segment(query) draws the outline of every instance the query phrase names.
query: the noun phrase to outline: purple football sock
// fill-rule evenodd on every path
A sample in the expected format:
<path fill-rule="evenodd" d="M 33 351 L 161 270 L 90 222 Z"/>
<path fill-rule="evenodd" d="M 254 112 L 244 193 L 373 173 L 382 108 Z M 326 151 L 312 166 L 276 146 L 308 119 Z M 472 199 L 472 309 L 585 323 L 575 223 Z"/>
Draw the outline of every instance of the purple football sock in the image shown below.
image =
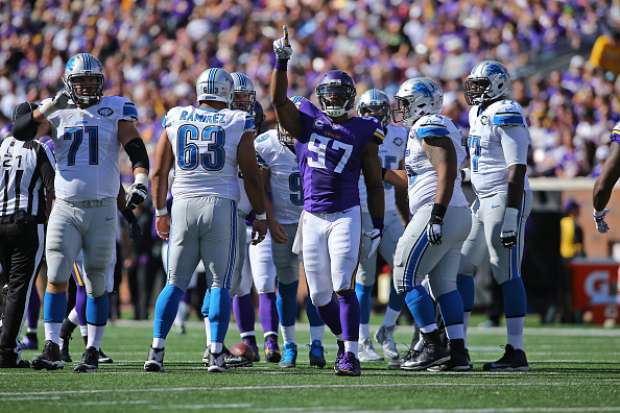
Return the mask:
<path fill-rule="evenodd" d="M 341 295 L 338 295 L 338 299 L 340 312 L 340 320 L 342 327 L 343 341 L 352 341 L 354 342 L 359 340 L 360 311 L 360 307 L 354 290 L 350 290 Z"/>
<path fill-rule="evenodd" d="M 270 293 L 259 293 L 259 318 L 264 332 L 268 334 L 268 332 L 277 334 L 278 328 L 278 319 L 276 307 L 276 295 L 274 291 Z"/>
<path fill-rule="evenodd" d="M 241 334 L 252 331 L 254 331 L 255 315 L 254 305 L 252 299 L 252 293 L 241 296 L 235 296 L 233 299 L 233 311 L 238 328 Z"/>
<path fill-rule="evenodd" d="M 40 298 L 35 283 L 33 283 L 28 305 L 28 313 L 27 311 L 28 319 L 28 323 L 27 328 L 36 331 L 40 314 L 41 304 Z"/>
<path fill-rule="evenodd" d="M 76 290 L 76 294 L 75 307 L 78 317 L 79 323 L 83 326 L 87 324 L 86 319 L 86 306 L 87 296 L 85 287 L 78 285 Z"/>
<path fill-rule="evenodd" d="M 332 297 L 331 301 L 327 305 L 323 306 L 317 307 L 321 318 L 330 329 L 335 336 L 338 336 L 342 334 L 342 329 L 340 315 L 340 309 L 338 304 L 334 298 Z M 358 309 L 358 323 L 359 321 L 359 307 Z"/>

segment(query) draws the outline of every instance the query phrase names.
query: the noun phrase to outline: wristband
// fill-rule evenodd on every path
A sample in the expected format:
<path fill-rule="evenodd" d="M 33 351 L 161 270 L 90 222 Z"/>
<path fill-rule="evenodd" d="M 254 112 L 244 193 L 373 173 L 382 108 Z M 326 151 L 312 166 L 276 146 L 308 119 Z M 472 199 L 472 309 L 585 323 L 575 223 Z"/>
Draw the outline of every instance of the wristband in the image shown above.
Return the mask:
<path fill-rule="evenodd" d="M 258 220 L 265 220 L 267 219 L 267 215 L 266 212 L 262 212 L 264 213 L 259 213 L 255 214 L 255 219 Z"/>
<path fill-rule="evenodd" d="M 147 174 L 143 173 L 138 173 L 134 178 L 134 184 L 141 184 L 146 187 L 148 186 L 148 178 Z"/>
<path fill-rule="evenodd" d="M 433 218 L 438 218 L 440 222 L 442 221 L 444 217 L 447 210 L 447 207 L 443 205 L 438 203 L 434 203 L 431 212 L 431 220 L 433 220 Z"/>
<path fill-rule="evenodd" d="M 372 219 L 373 227 L 376 229 L 380 229 L 378 230 L 382 231 L 384 227 L 384 221 L 383 217 L 377 218 L 373 217 Z"/>
<path fill-rule="evenodd" d="M 168 211 L 167 208 L 159 208 L 155 210 L 156 217 L 159 217 L 168 215 Z"/>
<path fill-rule="evenodd" d="M 275 66 L 274 65 L 275 70 L 283 71 L 287 71 L 288 59 L 276 59 Z"/>

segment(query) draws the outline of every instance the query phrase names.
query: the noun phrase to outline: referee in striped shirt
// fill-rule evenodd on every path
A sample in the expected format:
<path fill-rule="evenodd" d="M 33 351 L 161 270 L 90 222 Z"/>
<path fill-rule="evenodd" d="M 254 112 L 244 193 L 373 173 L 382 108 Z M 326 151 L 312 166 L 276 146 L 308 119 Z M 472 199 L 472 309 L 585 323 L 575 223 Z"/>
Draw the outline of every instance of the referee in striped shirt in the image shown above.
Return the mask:
<path fill-rule="evenodd" d="M 23 322 L 25 310 L 31 289 L 41 264 L 44 251 L 44 226 L 54 195 L 54 181 L 53 156 L 45 146 L 35 140 L 22 141 L 9 136 L 0 143 L 0 261 L 8 287 L 5 298 L 4 308 L 0 310 L 2 314 L 2 327 L 0 331 L 0 368 L 29 368 L 29 363 L 21 359 L 17 344 L 17 338 Z M 13 121 L 20 115 L 33 111 L 36 105 L 28 103 L 23 103 L 14 108 Z M 34 139 L 38 130 L 34 127 L 25 132 L 29 139 Z"/>

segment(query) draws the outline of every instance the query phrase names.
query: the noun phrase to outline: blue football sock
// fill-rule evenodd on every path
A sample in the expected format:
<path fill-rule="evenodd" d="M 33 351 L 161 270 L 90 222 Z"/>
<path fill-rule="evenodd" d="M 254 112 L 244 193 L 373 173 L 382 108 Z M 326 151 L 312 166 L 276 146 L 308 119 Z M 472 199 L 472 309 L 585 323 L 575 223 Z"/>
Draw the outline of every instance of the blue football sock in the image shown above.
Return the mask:
<path fill-rule="evenodd" d="M 434 305 L 431 297 L 422 285 L 418 285 L 408 292 L 406 293 L 405 300 L 406 303 L 417 324 L 420 328 L 425 327 L 436 322 L 435 304 Z"/>
<path fill-rule="evenodd" d="M 212 288 L 210 296 L 209 314 L 208 312 L 211 330 L 211 336 L 212 342 L 223 343 L 226 335 L 229 324 L 231 313 L 231 303 L 229 290 L 225 288 Z"/>
<path fill-rule="evenodd" d="M 460 293 L 465 313 L 466 312 L 470 312 L 473 310 L 475 298 L 475 289 L 474 280 L 473 276 L 462 274 L 458 274 L 457 279 L 457 288 L 459 293 Z"/>
<path fill-rule="evenodd" d="M 44 321 L 48 323 L 62 323 L 65 317 L 66 312 L 67 308 L 67 299 L 66 292 L 57 293 L 53 293 L 46 291 L 44 297 Z"/>
<path fill-rule="evenodd" d="M 372 286 L 365 286 L 356 282 L 355 288 L 355 292 L 359 303 L 360 313 L 360 324 L 368 324 L 369 322 L 372 303 Z"/>
<path fill-rule="evenodd" d="M 292 283 L 287 285 L 279 283 L 277 292 L 276 305 L 280 323 L 284 328 L 295 324 L 297 313 L 297 298 L 298 280 Z"/>
<path fill-rule="evenodd" d="M 510 280 L 502 284 L 501 283 L 504 305 L 504 310 L 506 318 L 520 317 L 524 317 L 526 314 L 527 301 L 526 294 L 522 278 L 518 277 Z"/>
<path fill-rule="evenodd" d="M 103 326 L 107 324 L 109 313 L 109 297 L 107 293 L 99 297 L 93 297 L 87 294 L 86 303 L 86 319 L 87 323 L 92 325 L 99 326 Z"/>
<path fill-rule="evenodd" d="M 443 319 L 446 326 L 457 324 L 463 324 L 463 304 L 460 293 L 456 290 L 442 295 L 437 298 Z"/>
<path fill-rule="evenodd" d="M 162 289 L 159 295 L 155 305 L 153 334 L 155 338 L 161 338 L 165 339 L 171 328 L 178 309 L 180 300 L 183 294 L 183 290 L 176 286 L 169 284 Z"/>
<path fill-rule="evenodd" d="M 311 302 L 311 298 L 308 296 L 306 299 L 306 312 L 310 326 L 315 327 L 319 327 L 325 325 L 315 305 Z"/>
<path fill-rule="evenodd" d="M 201 308 L 201 312 L 203 317 L 208 317 L 209 315 L 210 297 L 211 293 L 211 289 L 207 288 L 204 296 L 203 303 Z"/>
<path fill-rule="evenodd" d="M 399 312 L 402 310 L 403 302 L 403 296 L 398 294 L 394 287 L 392 283 L 391 282 L 390 290 L 390 294 L 388 303 L 388 307 L 397 312 Z"/>

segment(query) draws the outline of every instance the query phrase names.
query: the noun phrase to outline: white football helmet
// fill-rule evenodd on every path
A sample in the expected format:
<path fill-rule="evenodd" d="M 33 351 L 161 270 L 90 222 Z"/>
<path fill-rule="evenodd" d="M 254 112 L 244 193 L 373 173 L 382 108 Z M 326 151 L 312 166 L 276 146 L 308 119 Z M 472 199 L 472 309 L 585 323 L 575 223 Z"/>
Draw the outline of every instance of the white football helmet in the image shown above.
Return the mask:
<path fill-rule="evenodd" d="M 230 104 L 231 109 L 241 110 L 249 113 L 253 113 L 256 100 L 256 92 L 252 81 L 246 74 L 239 72 L 234 72 L 230 74 L 233 80 L 233 88 L 231 106 Z"/>
<path fill-rule="evenodd" d="M 63 79 L 67 92 L 74 103 L 84 106 L 90 106 L 98 103 L 103 95 L 103 85 L 104 81 L 103 66 L 99 60 L 89 53 L 80 53 L 71 57 L 66 64 L 64 72 Z M 89 79 L 86 84 L 82 82 L 86 78 L 94 78 L 95 82 L 91 85 Z"/>
<path fill-rule="evenodd" d="M 492 100 L 508 96 L 511 91 L 511 80 L 508 71 L 500 62 L 492 60 L 485 60 L 476 65 L 466 79 L 464 86 L 464 93 L 466 100 L 469 105 L 477 105 Z"/>
<path fill-rule="evenodd" d="M 196 82 L 196 87 L 197 101 L 215 101 L 224 103 L 228 106 L 230 106 L 232 99 L 232 94 L 234 82 L 230 74 L 223 69 L 219 68 L 210 68 L 201 73 Z"/>
<path fill-rule="evenodd" d="M 405 126 L 410 127 L 420 118 L 425 115 L 436 114 L 440 112 L 443 104 L 443 92 L 440 85 L 431 78 L 422 77 L 410 78 L 402 84 L 395 96 L 396 106 L 393 112 L 393 120 L 396 122 L 402 122 Z"/>
<path fill-rule="evenodd" d="M 357 112 L 359 116 L 370 116 L 378 120 L 384 128 L 387 124 L 389 119 L 390 105 L 390 101 L 388 95 L 381 90 L 374 88 L 363 93 L 360 97 L 357 106 Z"/>

